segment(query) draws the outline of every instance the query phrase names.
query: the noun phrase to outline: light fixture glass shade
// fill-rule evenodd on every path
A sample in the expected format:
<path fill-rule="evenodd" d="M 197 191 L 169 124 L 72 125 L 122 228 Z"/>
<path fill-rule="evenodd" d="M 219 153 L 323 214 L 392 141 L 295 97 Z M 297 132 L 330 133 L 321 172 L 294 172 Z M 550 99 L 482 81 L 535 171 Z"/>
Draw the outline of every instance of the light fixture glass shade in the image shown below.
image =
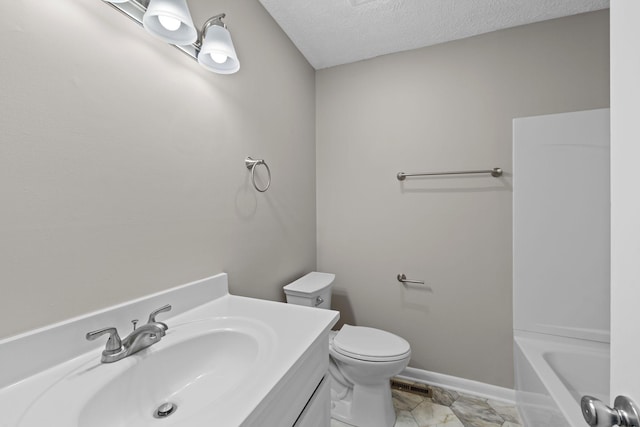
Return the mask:
<path fill-rule="evenodd" d="M 130 0 L 103 0 L 110 3 L 126 3 Z"/>
<path fill-rule="evenodd" d="M 196 42 L 198 35 L 197 31 L 193 23 L 186 0 L 151 0 L 143 17 L 143 27 L 152 35 L 168 43 L 178 45 L 188 45 Z M 171 25 L 175 22 L 175 26 Z"/>
<path fill-rule="evenodd" d="M 240 66 L 230 33 L 227 29 L 219 25 L 212 25 L 206 31 L 198 57 L 198 61 L 202 66 L 211 71 L 221 74 L 231 74 L 237 72 Z"/>

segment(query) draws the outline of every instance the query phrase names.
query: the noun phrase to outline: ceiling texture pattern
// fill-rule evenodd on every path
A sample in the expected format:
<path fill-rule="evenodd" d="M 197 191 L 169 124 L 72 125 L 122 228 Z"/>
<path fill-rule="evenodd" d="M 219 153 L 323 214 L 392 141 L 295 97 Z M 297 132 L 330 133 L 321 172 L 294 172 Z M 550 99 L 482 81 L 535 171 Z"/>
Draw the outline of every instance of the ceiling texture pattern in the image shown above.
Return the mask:
<path fill-rule="evenodd" d="M 413 49 L 468 37 L 510 27 L 608 8 L 610 0 L 259 0 L 315 69 L 320 69 L 353 62 L 391 53 Z"/>

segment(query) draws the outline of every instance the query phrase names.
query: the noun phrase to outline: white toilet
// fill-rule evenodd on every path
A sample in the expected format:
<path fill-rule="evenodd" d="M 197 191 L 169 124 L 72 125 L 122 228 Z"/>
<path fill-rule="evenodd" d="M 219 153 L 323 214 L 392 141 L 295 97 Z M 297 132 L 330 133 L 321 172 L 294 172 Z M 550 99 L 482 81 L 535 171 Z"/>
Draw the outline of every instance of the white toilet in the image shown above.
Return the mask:
<path fill-rule="evenodd" d="M 359 427 L 394 427 L 396 416 L 391 399 L 390 378 L 400 373 L 409 363 L 411 351 L 409 343 L 402 338 L 388 332 L 373 328 L 345 325 L 339 331 L 331 333 L 329 342 L 331 387 L 331 417 L 340 421 Z M 335 274 L 312 272 L 284 287 L 287 303 L 329 309 L 331 304 L 331 289 Z"/>

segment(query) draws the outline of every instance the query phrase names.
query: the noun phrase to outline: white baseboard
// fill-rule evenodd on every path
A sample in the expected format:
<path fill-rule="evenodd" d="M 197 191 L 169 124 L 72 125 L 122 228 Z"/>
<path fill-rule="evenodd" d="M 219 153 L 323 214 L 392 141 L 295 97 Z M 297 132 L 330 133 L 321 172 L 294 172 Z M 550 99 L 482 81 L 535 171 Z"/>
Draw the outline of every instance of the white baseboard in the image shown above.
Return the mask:
<path fill-rule="evenodd" d="M 407 380 L 420 382 L 443 388 L 474 395 L 481 397 L 515 404 L 516 397 L 515 390 L 485 383 L 438 373 L 428 371 L 415 368 L 407 367 L 397 377 Z"/>

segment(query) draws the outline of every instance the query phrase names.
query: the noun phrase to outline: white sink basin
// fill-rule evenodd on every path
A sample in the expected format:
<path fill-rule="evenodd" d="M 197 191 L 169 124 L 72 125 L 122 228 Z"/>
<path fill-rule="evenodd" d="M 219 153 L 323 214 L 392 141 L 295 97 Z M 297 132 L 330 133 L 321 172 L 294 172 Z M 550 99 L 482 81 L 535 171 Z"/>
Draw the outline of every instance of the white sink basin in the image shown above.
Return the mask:
<path fill-rule="evenodd" d="M 275 334 L 271 329 L 257 321 L 241 317 L 225 317 L 192 322 L 170 327 L 165 337 L 157 344 L 118 362 L 103 365 L 95 355 L 92 360 L 66 375 L 37 399 L 21 421 L 20 426 L 47 425 L 55 419 L 55 425 L 103 427 L 132 426 L 184 425 L 186 419 L 200 416 L 201 411 L 244 391 L 258 376 L 256 371 L 269 362 L 275 342 Z M 156 419 L 154 415 L 158 407 L 168 401 L 178 407 L 165 419 Z M 80 395 L 77 390 L 85 390 Z M 76 396 L 72 401 L 68 396 Z"/>
<path fill-rule="evenodd" d="M 54 325 L 0 342 L 0 427 L 149 427 L 153 426 L 208 427 L 292 427 L 327 372 L 329 359 L 327 340 L 328 332 L 339 316 L 336 312 L 229 295 L 226 273 L 214 276 Z M 166 336 L 150 347 L 114 363 L 101 363 L 101 352 L 106 341 L 86 341 L 85 333 L 106 326 L 115 326 L 124 335 L 131 329 L 130 321 L 168 303 L 172 304 L 173 310 L 159 319 L 169 326 Z M 157 408 L 166 403 L 174 403 L 178 408 L 165 419 L 154 418 Z"/>

